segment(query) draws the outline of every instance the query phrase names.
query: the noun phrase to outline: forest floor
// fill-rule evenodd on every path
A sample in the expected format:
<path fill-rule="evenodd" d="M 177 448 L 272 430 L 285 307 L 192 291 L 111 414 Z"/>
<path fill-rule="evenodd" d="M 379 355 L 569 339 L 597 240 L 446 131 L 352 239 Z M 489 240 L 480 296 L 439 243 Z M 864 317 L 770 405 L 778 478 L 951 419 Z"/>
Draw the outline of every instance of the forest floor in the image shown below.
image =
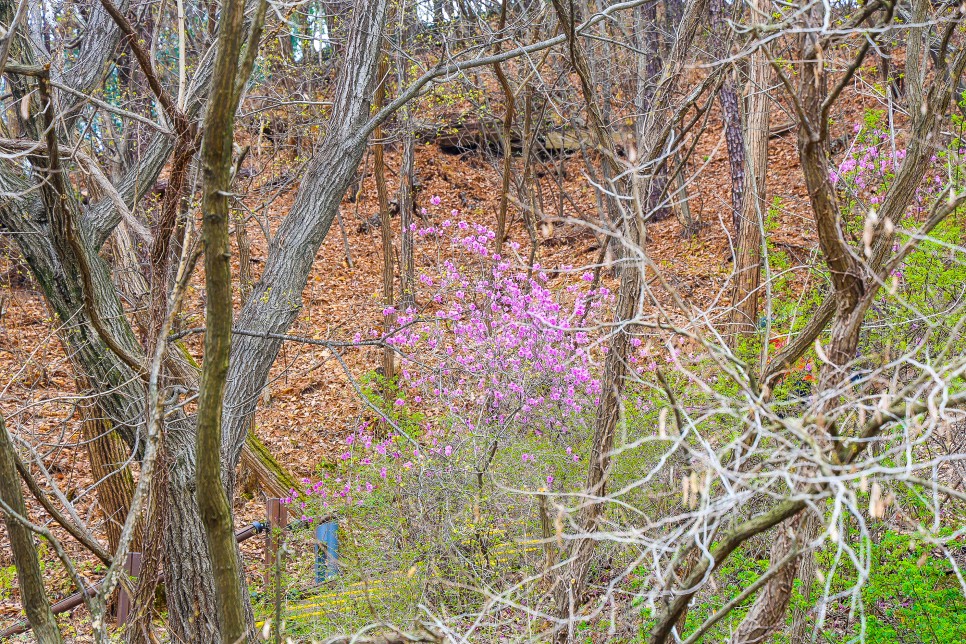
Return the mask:
<path fill-rule="evenodd" d="M 99 522 L 85 450 L 80 444 L 80 423 L 70 361 L 57 339 L 50 312 L 9 239 L 0 239 L 0 408 L 12 433 L 31 440 L 63 494 L 74 502 L 78 513 L 98 533 Z M 353 385 L 378 366 L 380 357 L 374 349 L 347 349 L 342 355 L 344 365 L 325 347 L 286 342 L 273 370 L 268 389 L 258 408 L 255 433 L 295 477 L 311 477 L 320 463 L 333 459 L 351 431 L 373 416 L 362 403 Z M 334 223 L 320 251 L 303 297 L 304 310 L 289 333 L 319 339 L 349 341 L 381 327 L 382 250 L 378 225 L 366 231 L 359 225 L 379 211 L 369 154 L 357 200 L 344 200 L 341 213 L 351 258 L 351 268 L 339 225 Z M 691 213 L 704 224 L 693 238 L 684 238 L 680 222 L 674 216 L 647 226 L 647 250 L 673 286 L 700 306 L 728 303 L 731 266 L 730 179 L 722 130 L 717 115 L 700 140 L 688 168 Z M 499 161 L 476 151 L 450 155 L 431 142 L 417 145 L 416 170 L 419 186 L 415 207 L 427 209 L 433 221 L 449 218 L 494 226 L 500 195 Z M 794 130 L 771 139 L 767 197 L 781 199 L 773 240 L 803 264 L 816 247 L 804 184 L 798 164 Z M 568 268 L 594 265 L 599 245 L 590 229 L 571 223 L 555 226 L 550 236 L 540 238 L 537 261 L 561 280 L 577 279 Z M 564 216 L 578 220 L 593 220 L 597 211 L 595 195 L 578 154 L 564 161 Z M 293 155 L 254 151 L 248 165 L 265 167 L 250 185 L 250 206 L 261 206 L 259 188 L 297 172 L 291 165 Z M 0 547 L 0 630 L 22 615 L 9 550 Z M 183 328 L 203 326 L 203 276 L 197 275 L 181 321 Z M 69 579 L 47 549 L 41 551 L 55 602 L 73 591 Z M 266 219 L 274 232 L 295 197 L 296 180 L 268 206 Z M 539 172 L 550 212 L 556 209 L 558 160 L 552 159 Z M 252 242 L 252 269 L 256 280 L 265 262 L 267 243 L 257 224 L 248 223 Z M 263 516 L 263 502 L 257 498 L 236 501 L 236 525 L 244 525 Z M 416 272 L 437 262 L 437 244 L 417 240 Z M 509 239 L 520 243 L 520 262 L 525 262 L 530 241 L 515 208 Z M 389 195 L 395 196 L 399 155 L 398 145 L 387 153 Z M 87 641 L 86 612 L 81 610 L 68 622 L 76 641 Z M 67 549 L 81 561 L 81 571 L 96 579 L 96 566 L 66 537 Z M 858 102 L 848 101 L 838 123 L 855 123 L 863 109 Z M 252 572 L 261 565 L 261 540 L 245 548 Z M 200 360 L 202 337 L 198 335 L 185 339 L 194 356 Z M 772 113 L 773 126 L 788 121 L 788 115 Z M 32 503 L 31 516 L 40 522 L 47 519 Z M 442 201 L 437 207 L 429 203 L 434 194 Z M 398 216 L 392 223 L 398 241 Z M 7 538 L 0 524 L 0 544 Z"/>

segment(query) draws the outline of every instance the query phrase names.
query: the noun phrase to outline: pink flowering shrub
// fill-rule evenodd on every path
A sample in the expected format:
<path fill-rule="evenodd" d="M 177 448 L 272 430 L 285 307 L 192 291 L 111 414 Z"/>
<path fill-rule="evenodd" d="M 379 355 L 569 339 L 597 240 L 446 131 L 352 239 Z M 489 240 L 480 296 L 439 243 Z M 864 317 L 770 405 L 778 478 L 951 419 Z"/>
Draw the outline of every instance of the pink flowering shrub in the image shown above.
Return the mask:
<path fill-rule="evenodd" d="M 303 481 L 306 487 L 288 500 L 309 518 L 338 508 L 361 507 L 383 492 L 440 486 L 440 494 L 455 482 L 495 474 L 506 484 L 523 489 L 558 488 L 570 477 L 576 485 L 584 474 L 580 463 L 600 395 L 601 313 L 614 299 L 607 287 L 590 288 L 594 277 L 589 272 L 555 286 L 551 273 L 536 265 L 530 273 L 492 252 L 493 232 L 482 226 L 444 219 L 436 226 L 415 229 L 418 238 L 438 244 L 441 259 L 437 271 L 419 274 L 421 312 L 386 309 L 382 315 L 394 317 L 395 327 L 386 339 L 402 356 L 397 382 L 391 384 L 393 395 L 385 396 L 387 383 L 379 382 L 368 395 L 393 427 L 386 439 L 375 439 L 378 420 L 365 423 L 347 437 L 346 447 L 332 471 L 324 472 L 320 479 Z"/>
<path fill-rule="evenodd" d="M 411 570 L 433 570 L 434 577 L 456 578 L 470 585 L 489 585 L 515 571 L 530 574 L 543 565 L 543 547 L 518 547 L 541 536 L 540 512 L 583 489 L 596 409 L 601 397 L 601 376 L 614 297 L 608 288 L 595 285 L 593 274 L 565 267 L 557 273 L 536 265 L 531 272 L 492 252 L 494 233 L 484 227 L 441 217 L 437 225 L 414 229 L 422 249 L 436 248 L 440 260 L 418 276 L 417 310 L 383 310 L 395 326 L 386 338 L 401 358 L 394 383 L 372 375 L 363 392 L 384 417 L 363 422 L 351 430 L 335 463 L 323 467 L 288 499 L 295 515 L 312 522 L 334 512 L 339 515 L 341 583 Z M 658 388 L 629 384 L 620 439 L 613 466 L 615 485 L 634 480 L 650 465 L 641 455 L 658 462 L 661 455 L 648 444 L 631 449 L 625 447 L 631 432 L 658 440 L 658 402 L 665 395 Z M 692 350 L 677 341 L 658 351 L 635 336 L 629 360 L 636 374 L 650 380 L 658 367 L 666 371 L 672 386 L 688 384 L 674 370 L 695 360 Z M 642 501 L 661 485 L 654 480 L 649 487 L 624 493 L 625 501 Z"/>
<path fill-rule="evenodd" d="M 962 239 L 963 212 L 952 214 L 931 232 L 929 239 L 921 240 L 916 251 L 891 273 L 889 282 L 881 292 L 876 306 L 870 309 L 870 316 L 881 318 L 882 324 L 870 324 L 863 351 L 871 351 L 887 343 L 903 348 L 916 344 L 930 326 L 922 322 L 922 316 L 930 318 L 945 310 L 961 296 L 961 286 L 966 276 L 962 263 L 948 249 L 959 247 Z M 863 123 L 855 125 L 854 136 L 842 160 L 829 176 L 841 199 L 840 204 L 854 235 L 860 238 L 865 218 L 883 201 L 906 156 L 906 150 L 890 138 L 884 112 L 873 110 L 866 113 Z M 965 152 L 961 139 L 953 138 L 943 147 L 938 145 L 902 221 L 895 222 L 897 237 L 891 249 L 894 254 L 909 238 L 909 234 L 919 226 L 948 187 L 962 193 L 962 160 Z M 945 324 L 954 325 L 960 317 L 945 315 L 941 318 Z"/>
<path fill-rule="evenodd" d="M 841 162 L 829 174 L 829 178 L 843 199 L 841 206 L 845 214 L 857 215 L 864 218 L 867 212 L 882 203 L 908 152 L 899 143 L 890 138 L 884 112 L 880 110 L 871 110 L 866 113 L 863 123 L 854 125 L 854 136 Z M 937 194 L 949 185 L 951 174 L 958 174 L 958 168 L 946 166 L 957 165 L 955 158 L 962 157 L 962 151 L 940 150 L 933 155 L 907 215 L 914 218 L 922 214 L 931 204 Z M 898 226 L 904 222 L 892 222 Z"/>
<path fill-rule="evenodd" d="M 458 256 L 443 261 L 438 275 L 421 274 L 420 281 L 431 294 L 432 313 L 418 317 L 412 310 L 398 313 L 399 330 L 388 339 L 405 357 L 399 387 L 410 395 L 411 404 L 429 403 L 436 413 L 444 412 L 456 434 L 481 429 L 526 428 L 538 435 L 548 431 L 563 435 L 585 419 L 585 411 L 596 403 L 601 389 L 592 355 L 594 336 L 589 330 L 598 326 L 600 306 L 613 298 L 604 286 L 594 290 L 574 284 L 554 292 L 547 272 L 535 265 L 532 276 L 491 252 L 490 245 L 495 233 L 481 226 L 445 221 L 438 230 L 421 229 L 420 234 L 453 232 L 448 240 Z"/>
<path fill-rule="evenodd" d="M 312 504 L 295 496 L 290 500 L 324 513 L 334 507 L 361 506 L 376 490 L 419 487 L 429 481 L 444 483 L 494 474 L 502 484 L 519 489 L 568 491 L 579 488 L 586 471 L 581 464 L 592 434 L 592 422 L 601 393 L 600 374 L 609 330 L 601 313 L 610 309 L 614 298 L 608 287 L 593 287 L 593 273 L 576 274 L 570 266 L 554 274 L 536 264 L 531 272 L 492 252 L 493 232 L 483 226 L 444 218 L 438 225 L 415 229 L 418 238 L 439 244 L 438 269 L 419 274 L 421 311 L 386 308 L 382 315 L 394 317 L 395 328 L 386 338 L 401 356 L 401 368 L 391 396 L 386 396 L 387 383 L 379 382 L 369 397 L 394 428 L 387 439 L 375 439 L 377 421 L 363 424 L 350 434 L 334 473 L 326 473 L 319 481 L 305 481 Z M 641 377 L 661 367 L 673 369 L 683 356 L 677 346 L 667 346 L 660 356 L 638 338 L 632 338 L 631 365 Z M 630 410 L 644 415 L 655 410 L 645 397 L 628 401 Z"/>

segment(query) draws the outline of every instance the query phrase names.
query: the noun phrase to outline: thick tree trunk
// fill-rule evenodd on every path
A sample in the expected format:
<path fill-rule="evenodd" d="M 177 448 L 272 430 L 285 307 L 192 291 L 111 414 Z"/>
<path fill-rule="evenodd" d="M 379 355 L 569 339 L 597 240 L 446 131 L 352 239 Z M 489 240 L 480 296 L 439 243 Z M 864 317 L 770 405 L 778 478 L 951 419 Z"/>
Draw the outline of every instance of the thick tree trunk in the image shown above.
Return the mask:
<path fill-rule="evenodd" d="M 165 429 L 165 454 L 168 467 L 164 474 L 166 481 L 164 517 L 163 559 L 164 563 L 165 591 L 169 616 L 168 625 L 177 641 L 192 642 L 213 642 L 231 641 L 222 638 L 218 620 L 219 614 L 211 559 L 204 545 L 207 541 L 205 526 L 196 496 L 197 490 L 194 428 L 189 420 L 180 426 L 168 423 Z"/>
<path fill-rule="evenodd" d="M 5 507 L 0 511 L 4 516 L 9 542 L 14 558 L 22 603 L 35 637 L 40 644 L 61 644 L 61 636 L 44 589 L 43 576 L 31 532 L 15 518 L 7 514 Z M 20 482 L 15 463 L 14 446 L 7 431 L 3 417 L 0 415 L 0 498 L 7 507 L 22 518 L 27 516 Z"/>
<path fill-rule="evenodd" d="M 93 400 L 86 399 L 81 407 L 83 416 L 82 425 L 82 435 L 86 444 L 93 479 L 97 484 L 97 498 L 104 520 L 104 526 L 111 552 L 115 551 L 118 545 L 121 531 L 129 510 L 134 491 L 134 481 L 129 465 L 131 458 L 131 452 Z M 139 539 L 135 538 L 132 544 L 132 550 L 140 552 Z"/>
<path fill-rule="evenodd" d="M 759 595 L 757 600 L 732 637 L 731 644 L 763 644 L 784 620 L 797 568 L 798 558 L 794 558 L 780 568 L 778 573 L 771 577 Z M 808 537 L 797 534 L 807 512 L 800 512 L 786 524 L 779 525 L 770 553 L 772 561 L 780 561 L 792 552 L 792 548 L 799 548 Z"/>

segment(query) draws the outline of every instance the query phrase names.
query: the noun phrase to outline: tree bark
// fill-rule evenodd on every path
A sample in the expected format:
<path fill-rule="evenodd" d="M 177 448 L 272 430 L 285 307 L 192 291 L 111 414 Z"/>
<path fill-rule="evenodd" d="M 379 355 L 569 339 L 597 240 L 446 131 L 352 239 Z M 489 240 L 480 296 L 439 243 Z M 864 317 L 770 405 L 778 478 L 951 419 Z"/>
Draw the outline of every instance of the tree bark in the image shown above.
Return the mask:
<path fill-rule="evenodd" d="M 611 339 L 602 377 L 602 394 L 595 418 L 593 440 L 588 471 L 583 490 L 589 498 L 579 513 L 577 523 L 581 531 L 588 534 L 596 532 L 603 515 L 605 506 L 600 499 L 605 495 L 615 431 L 622 412 L 622 394 L 628 371 L 627 357 L 629 352 L 632 329 L 631 322 L 635 317 L 642 292 L 641 270 L 634 266 L 625 266 L 621 273 L 621 281 L 614 318 L 616 329 Z M 570 553 L 570 563 L 556 582 L 555 604 L 558 618 L 568 619 L 581 604 L 584 583 L 596 542 L 592 537 L 577 540 Z M 637 248 L 643 244 L 643 223 L 631 222 L 625 230 Z M 572 634 L 572 623 L 569 628 L 559 631 L 556 642 L 566 642 Z"/>
<path fill-rule="evenodd" d="M 3 512 L 9 540 L 15 563 L 20 590 L 22 605 L 26 613 L 34 635 L 41 644 L 60 644 L 62 639 L 43 586 L 43 576 L 31 532 L 15 518 Z M 15 465 L 14 446 L 7 431 L 3 417 L 0 415 L 0 498 L 10 509 L 21 517 L 26 518 L 26 510 L 19 478 Z"/>
<path fill-rule="evenodd" d="M 746 100 L 747 110 L 745 124 L 744 140 L 747 144 L 744 169 L 745 185 L 735 257 L 736 282 L 732 300 L 731 320 L 728 337 L 733 348 L 741 337 L 754 335 L 757 329 L 758 293 L 760 282 L 762 233 L 765 215 L 767 211 L 766 184 L 768 153 L 770 109 L 771 99 L 767 92 L 771 77 L 770 64 L 764 51 L 759 48 L 750 55 L 748 65 L 749 69 L 750 93 Z M 766 11 L 769 0 L 755 0 L 753 4 L 758 11 Z"/>
<path fill-rule="evenodd" d="M 380 227 L 383 259 L 382 286 L 383 304 L 388 309 L 394 307 L 394 287 L 395 273 L 393 255 L 393 234 L 390 219 L 391 215 L 385 173 L 383 130 L 381 123 L 373 132 L 374 144 L 374 155 L 373 170 L 377 191 L 377 195 L 380 211 Z M 388 60 L 386 55 L 382 54 L 379 59 L 378 74 L 379 81 L 375 95 L 374 106 L 376 110 L 385 104 L 386 86 L 388 79 Z M 387 385 L 394 379 L 394 353 L 392 347 L 387 345 L 382 350 L 382 363 L 383 375 Z M 394 323 L 395 315 L 383 315 L 383 332 L 388 335 Z"/>
<path fill-rule="evenodd" d="M 216 593 L 220 636 L 222 641 L 232 643 L 247 640 L 253 625 L 246 618 L 249 600 L 233 528 L 232 507 L 223 484 L 221 458 L 224 391 L 228 370 L 231 344 L 232 296 L 229 201 L 231 188 L 234 121 L 242 88 L 252 69 L 240 61 L 244 34 L 244 0 L 225 0 L 220 15 L 211 102 L 206 115 L 201 160 L 204 181 L 202 201 L 203 221 L 202 232 L 205 260 L 206 314 L 205 350 L 199 394 L 196 434 L 196 496 L 204 526 Z M 254 60 L 267 3 L 261 0 L 251 30 L 248 55 Z"/>
<path fill-rule="evenodd" d="M 621 400 L 628 368 L 632 323 L 636 317 L 642 293 L 644 267 L 639 261 L 623 267 L 615 314 L 615 328 L 605 362 L 601 400 L 596 412 L 592 448 L 584 489 L 589 498 L 578 513 L 577 524 L 582 533 L 589 534 L 596 532 L 604 515 L 606 491 L 615 431 L 621 412 Z M 583 537 L 576 540 L 571 548 L 569 563 L 563 567 L 556 581 L 555 609 L 559 621 L 556 642 L 566 642 L 572 634 L 574 610 L 582 603 L 585 580 L 596 542 L 594 538 Z M 554 0 L 554 6 L 564 31 L 569 34 L 571 59 L 580 78 L 592 133 L 605 156 L 604 162 L 616 172 L 619 168 L 616 155 L 607 154 L 613 151 L 612 140 L 603 125 L 588 67 L 572 35 L 574 17 L 563 0 Z M 680 29 L 653 95 L 653 105 L 670 105 L 671 94 L 676 86 L 674 73 L 681 64 L 697 30 L 699 17 L 704 14 L 707 0 L 692 0 L 688 4 Z M 660 183 L 654 171 L 642 177 L 638 168 L 629 186 L 636 208 L 623 210 L 621 230 L 631 258 L 644 247 L 645 240 L 645 222 L 650 197 Z M 656 112 L 651 111 L 638 157 L 642 168 L 654 168 L 667 142 L 661 138 L 662 128 L 655 126 Z"/>
<path fill-rule="evenodd" d="M 494 246 L 494 253 L 500 256 L 507 231 L 507 218 L 509 193 L 512 164 L 512 128 L 515 115 L 515 95 L 503 70 L 500 63 L 494 63 L 493 68 L 504 96 L 505 108 L 502 135 L 502 182 L 499 207 L 497 217 Z M 498 28 L 501 33 L 506 27 L 507 0 L 502 0 Z M 499 41 L 497 47 L 497 52 L 501 51 Z M 442 10 L 440 5 L 440 15 Z"/>
<path fill-rule="evenodd" d="M 330 227 L 342 198 L 358 167 L 365 149 L 368 133 L 362 130 L 369 117 L 370 105 L 386 10 L 386 0 L 356 0 L 346 36 L 343 67 L 337 82 L 329 130 L 317 156 L 309 165 L 292 207 L 272 240 L 263 274 L 236 320 L 237 327 L 257 332 L 284 334 L 297 317 L 301 307 L 301 297 L 316 254 Z M 247 434 L 248 422 L 282 343 L 278 338 L 235 335 L 233 339 L 225 396 L 223 460 L 226 472 L 231 473 L 238 461 Z"/>
<path fill-rule="evenodd" d="M 783 621 L 790 597 L 797 567 L 797 558 L 785 565 L 772 577 L 761 591 L 755 603 L 732 637 L 732 644 L 761 644 L 769 640 L 772 634 Z M 770 553 L 772 561 L 780 561 L 796 547 L 800 546 L 804 535 L 796 534 L 803 520 L 807 516 L 807 512 L 800 512 L 785 525 L 778 526 L 775 540 Z"/>
<path fill-rule="evenodd" d="M 936 79 L 925 95 L 910 96 L 910 128 L 905 158 L 883 199 L 878 214 L 879 223 L 874 232 L 875 241 L 865 265 L 856 260 L 862 250 L 850 247 L 844 234 L 842 217 L 829 176 L 828 141 L 828 108 L 837 95 L 828 91 L 823 60 L 819 52 L 824 45 L 814 33 L 803 38 L 801 81 L 799 87 L 799 157 L 805 178 L 823 257 L 830 271 L 834 298 L 829 341 L 825 351 L 829 363 L 822 369 L 818 385 L 822 392 L 844 392 L 851 376 L 849 366 L 855 356 L 865 315 L 883 281 L 880 269 L 893 237 L 883 229 L 883 221 L 899 222 L 915 194 L 927 168 L 933 145 L 939 134 L 939 115 L 946 113 L 966 64 L 966 51 L 960 50 L 952 64 L 936 73 Z M 783 581 L 789 573 L 784 571 L 766 584 L 749 613 L 747 626 L 742 624 L 733 642 L 737 644 L 761 641 L 780 626 L 791 588 Z M 912 86 L 922 86 L 922 71 L 917 58 L 924 27 L 910 29 L 909 40 L 913 53 L 907 60 L 906 75 Z M 783 559 L 789 554 L 789 546 L 779 540 L 771 554 L 772 561 Z M 800 544 L 812 539 L 819 526 L 807 521 L 800 537 Z M 877 33 L 892 20 L 892 5 L 884 7 Z M 819 411 L 828 411 L 838 402 L 838 396 L 827 395 Z M 871 46 L 866 42 L 849 69 L 856 69 Z M 848 462 L 850 450 L 839 448 L 832 453 L 842 463 Z M 868 441 L 860 441 L 852 447 L 851 458 L 863 449 Z M 793 574 L 799 561 L 794 558 L 785 565 Z M 851 79 L 847 76 L 838 80 L 837 90 Z M 917 11 L 924 11 L 924 5 L 919 3 Z"/>
<path fill-rule="evenodd" d="M 92 475 L 97 485 L 97 498 L 104 521 L 110 551 L 114 552 L 118 546 L 120 534 L 129 510 L 134 491 L 134 480 L 128 463 L 131 459 L 131 453 L 106 417 L 98 408 L 95 401 L 88 399 L 81 404 L 82 418 L 82 433 L 87 449 Z M 140 552 L 139 539 L 135 538 L 132 544 L 132 550 Z"/>
<path fill-rule="evenodd" d="M 745 144 L 742 132 L 742 123 L 738 97 L 734 82 L 730 74 L 719 87 L 718 95 L 729 158 L 729 165 L 731 177 L 731 192 L 733 232 L 737 240 L 740 238 L 740 218 L 743 208 L 743 198 L 745 186 Z M 727 54 L 729 49 L 726 37 L 727 29 L 724 11 L 723 0 L 711 0 L 709 7 L 713 32 L 713 52 L 719 59 Z"/>
<path fill-rule="evenodd" d="M 414 251 L 415 237 L 413 217 L 415 213 L 414 195 L 415 161 L 415 134 L 412 127 L 410 107 L 406 105 L 400 110 L 399 121 L 402 131 L 402 157 L 400 162 L 398 200 L 400 219 L 401 240 L 400 249 L 400 309 L 404 311 L 416 308 Z M 410 63 L 407 57 L 398 54 L 396 58 L 397 87 L 405 87 L 409 79 L 408 67 Z M 406 12 L 399 12 L 399 49 L 405 48 L 409 29 Z"/>

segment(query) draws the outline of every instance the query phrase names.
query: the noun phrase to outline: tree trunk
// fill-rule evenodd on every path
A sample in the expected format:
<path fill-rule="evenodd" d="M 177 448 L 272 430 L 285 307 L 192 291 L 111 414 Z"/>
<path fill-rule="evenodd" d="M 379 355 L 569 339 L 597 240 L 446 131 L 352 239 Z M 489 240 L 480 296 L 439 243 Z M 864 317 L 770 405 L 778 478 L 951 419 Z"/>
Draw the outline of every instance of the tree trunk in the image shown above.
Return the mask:
<path fill-rule="evenodd" d="M 500 256 L 507 231 L 507 217 L 510 181 L 512 166 L 512 129 L 515 112 L 515 95 L 499 62 L 493 64 L 495 74 L 498 80 L 504 96 L 505 108 L 502 135 L 502 181 L 499 208 L 497 213 L 496 234 L 494 245 L 494 253 Z M 507 0 L 502 0 L 498 29 L 501 33 L 506 27 Z M 497 52 L 501 51 L 499 41 L 497 47 Z"/>
<path fill-rule="evenodd" d="M 779 572 L 771 577 L 760 593 L 755 603 L 732 637 L 731 644 L 761 644 L 767 641 L 784 620 L 797 568 L 798 558 L 794 558 L 781 568 Z M 771 561 L 779 561 L 792 552 L 792 548 L 799 547 L 806 538 L 796 533 L 808 512 L 799 512 L 790 522 L 778 526 L 775 540 L 770 553 Z"/>
<path fill-rule="evenodd" d="M 606 506 L 597 499 L 605 495 L 615 431 L 621 412 L 621 399 L 627 372 L 632 328 L 630 322 L 635 316 L 642 292 L 641 271 L 635 266 L 625 266 L 621 273 L 621 281 L 614 319 L 616 330 L 611 340 L 604 367 L 601 400 L 595 416 L 593 442 L 584 492 L 590 499 L 578 514 L 577 523 L 582 533 L 589 534 L 596 532 Z M 570 553 L 570 563 L 556 581 L 555 606 L 558 618 L 568 619 L 581 604 L 584 581 L 596 543 L 593 538 L 578 539 Z M 633 243 L 641 246 L 644 241 L 642 232 L 636 232 L 640 223 L 632 222 L 626 229 Z M 566 642 L 572 634 L 570 629 L 558 631 L 557 642 Z"/>
<path fill-rule="evenodd" d="M 413 217 L 415 212 L 414 196 L 415 150 L 415 135 L 411 123 L 411 111 L 407 105 L 400 110 L 399 121 L 402 131 L 402 158 L 400 163 L 398 199 L 400 218 L 401 239 L 400 254 L 400 309 L 404 311 L 416 308 L 415 283 L 414 248 L 415 238 Z M 409 79 L 408 67 L 410 62 L 406 56 L 398 55 L 396 59 L 398 88 L 405 87 Z M 404 48 L 407 41 L 408 26 L 406 13 L 400 13 L 399 18 L 399 48 Z"/>
<path fill-rule="evenodd" d="M 374 144 L 374 157 L 373 168 L 380 211 L 380 224 L 383 260 L 382 285 L 383 305 L 390 310 L 394 305 L 394 286 L 395 272 L 394 268 L 391 217 L 385 173 L 383 130 L 381 125 L 373 132 Z M 379 61 L 378 74 L 379 82 L 376 92 L 374 104 L 375 110 L 384 106 L 386 95 L 386 85 L 388 81 L 388 60 L 386 55 L 382 54 Z M 394 353 L 392 347 L 387 345 L 382 350 L 382 363 L 383 375 L 387 385 L 394 379 Z M 383 315 L 383 332 L 388 336 L 394 323 L 395 315 Z"/>
<path fill-rule="evenodd" d="M 228 373 L 232 320 L 232 293 L 229 202 L 232 177 L 232 157 L 235 112 L 251 68 L 240 61 L 244 34 L 245 0 L 225 0 L 220 16 L 211 101 L 205 120 L 201 164 L 204 180 L 202 203 L 203 218 L 202 237 L 205 259 L 206 317 L 205 349 L 198 403 L 196 434 L 197 469 L 195 494 L 203 522 L 216 592 L 220 640 L 232 643 L 246 640 L 252 633 L 247 590 L 233 528 L 232 507 L 222 479 L 222 421 L 225 383 Z M 254 61 L 267 3 L 261 0 L 251 30 L 248 55 Z"/>
<path fill-rule="evenodd" d="M 741 113 L 736 89 L 731 73 L 722 83 L 718 91 L 718 98 L 721 110 L 729 159 L 731 178 L 731 192 L 733 233 L 736 240 L 740 238 L 740 216 L 742 212 L 745 181 L 745 145 L 742 132 Z M 720 59 L 729 53 L 729 42 L 726 36 L 727 26 L 724 13 L 723 0 L 711 0 L 709 7 L 713 32 L 713 54 Z"/>
<path fill-rule="evenodd" d="M 403 126 L 406 130 L 403 135 L 403 154 L 400 166 L 400 184 L 398 198 L 400 217 L 401 240 L 400 255 L 400 308 L 404 311 L 414 308 L 416 304 L 415 295 L 415 281 L 414 248 L 415 238 L 413 217 L 414 211 L 413 190 L 415 139 L 411 129 L 404 122 Z"/>
<path fill-rule="evenodd" d="M 93 479 L 97 484 L 97 492 L 98 504 L 103 515 L 110 551 L 114 552 L 118 546 L 120 534 L 129 510 L 134 491 L 134 481 L 129 465 L 131 453 L 104 414 L 98 408 L 95 402 L 86 396 L 81 408 L 83 416 L 82 433 L 87 449 Z M 139 539 L 135 538 L 131 545 L 133 551 L 140 551 Z"/>
<path fill-rule="evenodd" d="M 794 577 L 801 581 L 804 600 L 804 605 L 797 607 L 793 614 L 791 627 L 789 633 L 789 643 L 806 642 L 812 639 L 807 636 L 808 620 L 812 590 L 815 577 L 816 564 L 814 553 L 806 552 L 799 559 L 797 570 Z M 801 540 L 810 540 L 814 538 L 822 526 L 821 519 L 812 513 L 807 513 L 802 521 L 801 534 Z"/>
<path fill-rule="evenodd" d="M 287 332 L 301 309 L 301 297 L 316 254 L 327 233 L 348 186 L 357 170 L 366 146 L 368 134 L 364 127 L 370 115 L 370 101 L 380 49 L 386 6 L 386 0 L 357 0 L 351 15 L 351 25 L 345 31 L 344 65 L 337 82 L 329 130 L 316 158 L 309 164 L 291 209 L 272 240 L 263 274 L 236 320 L 237 327 L 252 331 L 280 334 Z M 248 422 L 282 343 L 281 339 L 235 335 L 233 339 L 225 397 L 224 460 L 227 473 L 237 464 L 249 427 Z"/>
<path fill-rule="evenodd" d="M 61 636 L 43 586 L 43 577 L 31 532 L 15 518 L 9 515 L 4 507 L 3 513 L 19 582 L 21 601 L 34 635 L 40 644 L 61 644 Z M 7 431 L 3 418 L 0 414 L 0 500 L 22 519 L 27 516 L 20 482 L 15 463 L 14 446 Z"/>
<path fill-rule="evenodd" d="M 194 429 L 188 419 L 180 427 L 172 423 L 167 424 L 165 430 L 165 454 L 167 462 L 164 513 L 163 555 L 165 582 L 165 594 L 169 615 L 168 624 L 176 641 L 193 642 L 229 642 L 233 641 L 221 637 L 217 591 L 214 581 L 211 558 L 207 549 L 201 545 L 207 542 L 206 526 L 197 500 L 196 453 Z"/>
<path fill-rule="evenodd" d="M 636 263 L 625 266 L 621 273 L 621 282 L 615 314 L 615 329 L 605 363 L 602 385 L 603 390 L 594 423 L 594 436 L 585 490 L 590 499 L 579 512 L 577 523 L 583 534 L 594 534 L 604 513 L 606 489 L 615 429 L 621 412 L 621 399 L 628 368 L 632 322 L 636 316 L 643 286 L 643 267 Z M 572 633 L 574 609 L 580 605 L 586 576 L 596 541 L 592 538 L 578 538 L 571 549 L 569 563 L 556 579 L 555 606 L 558 619 L 567 621 L 567 628 L 559 627 L 556 642 L 566 642 Z M 564 0 L 554 0 L 553 4 L 564 31 L 569 34 L 570 55 L 581 84 L 592 132 L 598 144 L 605 152 L 605 160 L 616 174 L 619 169 L 616 155 L 611 156 L 613 145 L 596 105 L 596 96 L 588 67 L 572 34 L 574 18 Z M 672 114 L 671 99 L 678 66 L 682 65 L 706 6 L 706 0 L 690 0 L 679 32 L 662 71 L 664 82 L 658 85 L 652 97 L 652 105 L 666 107 Z M 645 242 L 644 226 L 651 194 L 659 193 L 660 179 L 653 171 L 643 177 L 639 171 L 628 183 L 636 208 L 624 208 L 620 231 L 630 250 L 642 248 Z M 657 136 L 661 128 L 655 126 L 657 111 L 651 110 L 637 159 L 643 168 L 654 168 L 664 150 L 666 141 Z"/>
<path fill-rule="evenodd" d="M 766 196 L 766 179 L 768 155 L 770 108 L 771 100 L 766 91 L 771 77 L 771 66 L 763 49 L 756 49 L 749 58 L 750 94 L 747 98 L 747 109 L 744 139 L 747 145 L 744 198 L 741 212 L 737 251 L 735 255 L 736 282 L 732 302 L 731 322 L 728 335 L 733 347 L 741 336 L 752 336 L 757 330 L 758 293 L 760 281 L 762 233 L 764 218 L 768 206 Z M 756 8 L 763 11 L 767 8 L 768 0 L 756 0 Z"/>

